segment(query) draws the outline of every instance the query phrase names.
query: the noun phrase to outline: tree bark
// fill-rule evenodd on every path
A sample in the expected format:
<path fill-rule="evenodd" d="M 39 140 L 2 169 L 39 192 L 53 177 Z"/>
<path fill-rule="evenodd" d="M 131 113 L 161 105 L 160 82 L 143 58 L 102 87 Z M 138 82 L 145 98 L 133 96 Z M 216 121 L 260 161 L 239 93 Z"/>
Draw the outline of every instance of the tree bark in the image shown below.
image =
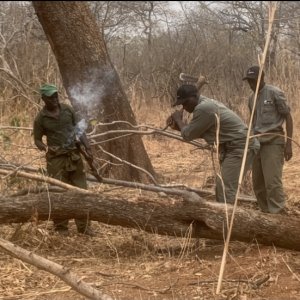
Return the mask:
<path fill-rule="evenodd" d="M 64 86 L 75 110 L 80 111 L 82 117 L 89 120 L 94 119 L 107 123 L 117 120 L 123 120 L 136 125 L 136 120 L 120 81 L 118 74 L 111 62 L 107 51 L 103 33 L 96 22 L 86 2 L 80 1 L 32 1 L 33 5 L 39 20 L 55 55 L 61 74 Z M 154 174 L 152 165 L 144 147 L 141 137 L 135 135 L 112 141 L 105 144 L 105 150 L 117 156 Z M 134 168 L 124 164 L 122 166 L 110 164 L 103 176 L 110 176 L 121 179 L 143 182 L 148 182 L 148 176 Z M 109 129 L 120 129 L 120 125 L 116 124 Z M 104 158 L 100 150 L 98 155 Z M 104 157 L 109 161 L 111 157 Z"/>
<path fill-rule="evenodd" d="M 62 219 L 74 218 L 79 219 L 87 218 L 108 224 L 140 229 L 152 233 L 182 237 L 192 228 L 191 238 L 203 238 L 223 240 L 226 233 L 226 214 L 225 205 L 204 200 L 190 201 L 182 200 L 178 196 L 177 200 L 165 198 L 155 198 L 149 201 L 149 195 L 128 201 L 123 198 L 95 194 L 89 195 L 68 192 L 59 194 L 51 193 L 49 199 L 46 192 L 36 195 L 30 194 L 26 196 L 18 197 L 0 196 L 0 223 L 17 223 L 30 221 L 32 214 L 40 220 L 46 220 L 49 216 L 49 200 L 51 203 L 51 217 L 58 217 Z M 238 208 L 235 214 L 235 218 L 231 240 L 237 240 L 245 242 L 250 242 L 256 239 L 260 244 L 273 245 L 287 249 L 300 250 L 300 220 L 291 216 L 266 214 L 250 209 Z M 232 212 L 232 206 L 228 205 L 229 220 Z"/>

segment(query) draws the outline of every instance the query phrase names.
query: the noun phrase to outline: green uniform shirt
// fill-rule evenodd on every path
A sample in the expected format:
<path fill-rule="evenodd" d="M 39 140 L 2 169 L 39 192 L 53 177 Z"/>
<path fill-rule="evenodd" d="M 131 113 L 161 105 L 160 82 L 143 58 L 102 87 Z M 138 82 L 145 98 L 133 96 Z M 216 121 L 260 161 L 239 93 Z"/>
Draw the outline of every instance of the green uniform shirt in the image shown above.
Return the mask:
<path fill-rule="evenodd" d="M 49 147 L 53 147 L 60 150 L 71 150 L 76 148 L 75 143 L 75 132 L 76 118 L 74 110 L 68 105 L 64 104 L 60 104 L 60 112 L 58 118 L 51 116 L 44 107 L 37 116 L 34 122 L 34 128 L 33 132 L 35 140 L 41 140 L 44 135 L 47 137 L 47 144 Z"/>
<path fill-rule="evenodd" d="M 198 105 L 195 108 L 193 112 L 193 117 L 190 123 L 182 129 L 181 133 L 183 138 L 186 140 L 193 140 L 199 138 L 203 138 L 208 144 L 212 145 L 216 144 L 216 133 L 218 118 L 220 123 L 219 134 L 219 144 L 226 144 L 226 147 L 231 148 L 243 148 L 245 144 L 247 133 L 247 127 L 238 115 L 216 100 L 210 99 L 204 96 L 200 96 Z M 250 139 L 249 148 L 259 148 L 259 142 L 255 139 Z"/>
<path fill-rule="evenodd" d="M 271 85 L 265 84 L 263 88 L 259 92 L 257 97 L 256 106 L 253 123 L 254 134 L 265 133 L 275 133 L 284 134 L 282 126 L 283 122 L 285 121 L 286 115 L 290 113 L 290 109 L 287 103 L 284 93 L 280 89 L 276 87 Z M 276 136 L 267 135 L 259 137 L 261 142 L 269 142 L 271 141 L 277 144 L 285 144 L 285 138 Z M 251 112 L 253 108 L 254 93 L 249 97 L 249 102 L 248 104 Z"/>

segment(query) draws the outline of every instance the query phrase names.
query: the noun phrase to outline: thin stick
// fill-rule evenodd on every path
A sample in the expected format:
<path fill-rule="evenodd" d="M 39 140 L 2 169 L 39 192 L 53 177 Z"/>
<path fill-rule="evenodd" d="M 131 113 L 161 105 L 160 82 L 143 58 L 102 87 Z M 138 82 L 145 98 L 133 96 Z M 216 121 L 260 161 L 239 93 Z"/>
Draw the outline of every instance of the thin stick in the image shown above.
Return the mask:
<path fill-rule="evenodd" d="M 34 180 L 39 181 L 45 182 L 51 184 L 61 187 L 65 189 L 71 190 L 82 193 L 89 194 L 94 194 L 94 193 L 87 190 L 76 187 L 72 185 L 68 184 L 56 179 L 44 176 L 33 174 L 31 174 L 24 172 L 16 170 L 12 171 L 0 169 L 0 174 L 2 174 L 10 176 L 20 176 L 25 178 Z"/>
<path fill-rule="evenodd" d="M 282 259 L 284 263 L 293 276 L 300 282 L 300 278 L 295 274 L 287 263 L 282 256 Z"/>
<path fill-rule="evenodd" d="M 234 218 L 237 207 L 238 198 L 240 189 L 242 182 L 246 159 L 247 155 L 252 124 L 258 91 L 260 83 L 265 60 L 270 41 L 272 26 L 274 19 L 276 8 L 277 3 L 269 3 L 269 23 L 267 36 L 263 54 L 262 58 L 260 61 L 260 67 L 259 72 L 256 89 L 254 97 L 254 101 L 249 124 L 247 135 L 240 173 L 239 178 L 239 182 L 234 204 L 231 217 L 230 226 L 226 237 L 221 264 L 217 287 L 216 294 L 219 294 L 221 289 L 223 277 L 225 269 L 227 253 L 228 251 L 231 234 L 232 231 Z"/>
<path fill-rule="evenodd" d="M 227 203 L 225 187 L 224 181 L 221 172 L 221 166 L 219 158 L 219 148 L 220 144 L 219 140 L 220 132 L 220 119 L 218 114 L 215 114 L 217 126 L 216 127 L 216 150 L 217 154 L 216 154 L 218 166 L 217 175 L 221 183 L 222 187 L 222 191 L 225 202 L 225 210 L 227 227 L 228 229 L 229 223 L 229 219 L 228 214 Z"/>
<path fill-rule="evenodd" d="M 31 131 L 34 129 L 31 127 L 25 127 L 9 126 L 0 126 L 1 131 L 2 130 L 5 129 L 20 130 L 27 130 Z"/>

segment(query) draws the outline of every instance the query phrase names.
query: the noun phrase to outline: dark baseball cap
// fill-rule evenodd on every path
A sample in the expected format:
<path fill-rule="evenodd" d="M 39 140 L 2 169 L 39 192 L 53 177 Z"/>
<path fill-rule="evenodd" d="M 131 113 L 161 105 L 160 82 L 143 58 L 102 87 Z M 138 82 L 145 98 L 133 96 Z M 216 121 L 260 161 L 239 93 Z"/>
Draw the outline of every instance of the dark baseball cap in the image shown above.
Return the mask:
<path fill-rule="evenodd" d="M 173 106 L 180 105 L 184 104 L 189 97 L 197 96 L 197 89 L 195 85 L 186 84 L 181 86 L 180 86 L 177 91 L 177 99 Z"/>
<path fill-rule="evenodd" d="M 247 71 L 245 77 L 243 77 L 243 80 L 252 79 L 253 79 L 257 80 L 258 78 L 260 67 L 258 66 L 251 66 Z M 264 71 L 262 71 L 262 78 L 264 78 Z"/>

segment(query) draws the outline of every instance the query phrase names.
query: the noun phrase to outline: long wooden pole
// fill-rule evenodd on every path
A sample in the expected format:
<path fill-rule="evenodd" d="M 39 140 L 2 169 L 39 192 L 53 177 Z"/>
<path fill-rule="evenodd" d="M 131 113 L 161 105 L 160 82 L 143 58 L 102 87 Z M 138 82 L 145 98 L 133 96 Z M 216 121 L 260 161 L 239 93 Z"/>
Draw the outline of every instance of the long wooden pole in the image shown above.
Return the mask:
<path fill-rule="evenodd" d="M 254 99 L 253 108 L 251 114 L 244 151 L 243 156 L 237 191 L 233 208 L 230 224 L 226 238 L 224 247 L 223 252 L 219 275 L 217 287 L 216 294 L 219 294 L 222 286 L 222 282 L 225 269 L 226 261 L 230 240 L 235 214 L 236 211 L 240 188 L 242 183 L 243 176 L 247 154 L 251 132 L 253 119 L 256 103 L 262 73 L 268 48 L 270 43 L 271 32 L 276 10 L 277 2 L 272 3 L 272 1 L 269 5 L 269 22 L 267 35 L 264 49 L 262 57 L 259 61 L 260 68 L 257 83 Z"/>

